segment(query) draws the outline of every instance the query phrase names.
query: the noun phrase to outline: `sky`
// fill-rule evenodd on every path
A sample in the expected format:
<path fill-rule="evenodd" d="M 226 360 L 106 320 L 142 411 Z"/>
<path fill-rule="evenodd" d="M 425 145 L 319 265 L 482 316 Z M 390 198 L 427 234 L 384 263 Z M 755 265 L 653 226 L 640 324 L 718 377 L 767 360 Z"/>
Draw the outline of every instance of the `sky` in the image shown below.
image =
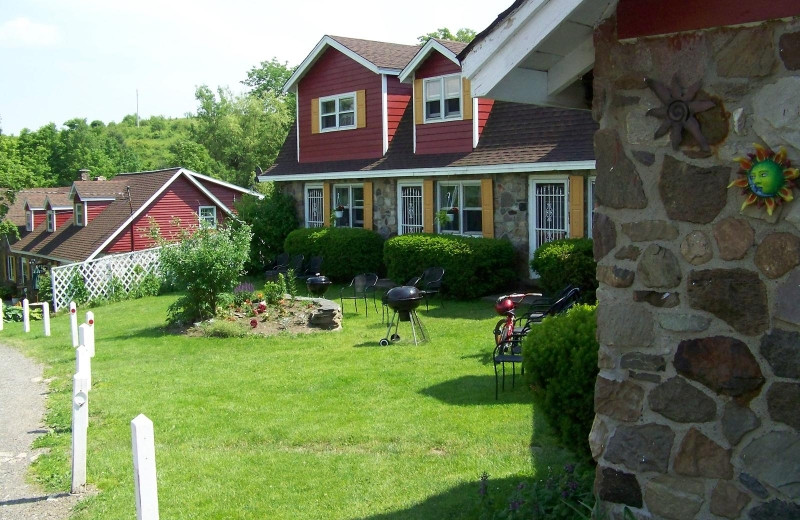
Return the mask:
<path fill-rule="evenodd" d="M 461 27 L 481 31 L 513 2 L 509 0 L 404 0 L 391 2 L 384 0 L 296 0 L 277 2 L 270 0 L 0 0 L 0 128 L 5 135 L 18 135 L 23 128 L 35 130 L 53 121 L 59 128 L 71 118 L 120 122 L 125 115 L 137 113 L 137 88 L 139 117 L 158 115 L 177 117 L 196 112 L 195 87 L 228 87 L 234 92 L 245 91 L 242 82 L 251 68 L 274 57 L 292 67 L 302 61 L 325 34 L 416 45 L 418 36 L 446 26 L 454 33 Z"/>

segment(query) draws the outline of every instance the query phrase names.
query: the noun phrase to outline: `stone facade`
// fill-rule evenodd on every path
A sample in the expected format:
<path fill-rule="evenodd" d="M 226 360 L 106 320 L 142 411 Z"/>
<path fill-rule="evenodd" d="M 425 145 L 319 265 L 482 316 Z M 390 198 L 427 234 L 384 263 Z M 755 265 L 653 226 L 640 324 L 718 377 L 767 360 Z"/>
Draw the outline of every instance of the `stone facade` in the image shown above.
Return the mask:
<path fill-rule="evenodd" d="M 628 505 L 638 519 L 800 518 L 800 201 L 780 205 L 772 216 L 756 206 L 740 210 L 744 198 L 739 189 L 726 188 L 739 174 L 734 158 L 753 152 L 753 142 L 786 149 L 793 166 L 800 163 L 800 18 L 752 25 L 617 42 L 614 18 L 605 21 L 595 32 L 594 114 L 601 126 L 595 140 L 598 213 L 595 217 L 595 254 L 598 261 L 598 337 L 601 350 L 595 402 L 596 416 L 589 442 L 598 465 L 595 489 L 614 518 L 621 518 L 623 508 Z M 684 86 L 702 82 L 697 99 L 714 100 L 715 107 L 696 116 L 712 149 L 704 152 L 686 131 L 677 151 L 671 147 L 669 136 L 653 139 L 661 121 L 645 114 L 662 103 L 643 81 L 648 77 L 669 85 L 674 74 Z"/>

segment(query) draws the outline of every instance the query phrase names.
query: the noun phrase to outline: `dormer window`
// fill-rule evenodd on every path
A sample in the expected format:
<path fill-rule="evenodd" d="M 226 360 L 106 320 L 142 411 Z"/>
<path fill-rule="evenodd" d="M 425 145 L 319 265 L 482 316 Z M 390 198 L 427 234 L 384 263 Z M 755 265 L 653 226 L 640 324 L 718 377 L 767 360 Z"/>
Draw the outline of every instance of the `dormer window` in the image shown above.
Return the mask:
<path fill-rule="evenodd" d="M 26 222 L 26 231 L 32 231 L 34 227 L 34 216 L 32 211 L 28 210 L 25 212 Z"/>
<path fill-rule="evenodd" d="M 344 94 L 319 99 L 320 127 L 321 131 L 332 131 L 350 129 L 356 128 L 356 93 L 352 92 Z"/>
<path fill-rule="evenodd" d="M 51 210 L 48 210 L 46 214 L 47 230 L 48 232 L 52 232 L 55 231 L 55 226 L 56 228 L 55 222 L 56 220 L 55 215 L 55 211 Z"/>
<path fill-rule="evenodd" d="M 460 74 L 456 74 L 426 79 L 425 78 L 424 83 L 425 122 L 434 122 L 461 118 L 462 114 L 461 105 L 462 87 Z"/>
<path fill-rule="evenodd" d="M 85 214 L 84 207 L 85 209 L 84 203 L 80 202 L 76 202 L 74 205 L 74 222 L 76 226 L 85 226 Z"/>

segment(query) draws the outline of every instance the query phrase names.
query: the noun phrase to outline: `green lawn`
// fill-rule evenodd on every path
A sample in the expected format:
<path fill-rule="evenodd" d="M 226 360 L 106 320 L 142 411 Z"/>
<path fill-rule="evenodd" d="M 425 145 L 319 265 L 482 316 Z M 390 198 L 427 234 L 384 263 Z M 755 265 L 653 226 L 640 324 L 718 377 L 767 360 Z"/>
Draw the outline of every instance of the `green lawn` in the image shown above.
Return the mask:
<path fill-rule="evenodd" d="M 476 518 L 479 476 L 486 471 L 500 496 L 520 478 L 532 476 L 538 468 L 567 461 L 533 413 L 530 394 L 523 383 L 505 390 L 495 402 L 491 358 L 493 326 L 497 319 L 489 302 L 446 302 L 420 314 L 432 341 L 416 346 L 410 340 L 410 324 L 400 324 L 401 342 L 384 348 L 377 344 L 387 331 L 372 308 L 368 318 L 353 311 L 352 301 L 345 303 L 344 330 L 306 335 L 232 339 L 192 338 L 169 335 L 162 329 L 171 295 L 96 307 L 96 356 L 93 360 L 87 479 L 100 493 L 80 503 L 74 519 L 130 519 L 135 513 L 129 421 L 142 412 L 154 421 L 160 513 L 164 519 L 322 519 Z M 67 314 L 52 319 L 52 337 L 44 339 L 40 322 L 33 322 L 30 335 L 21 334 L 21 323 L 7 323 L 1 340 L 47 364 L 46 377 L 52 377 L 48 422 L 54 430 L 37 444 L 52 447 L 51 454 L 36 461 L 35 472 L 51 492 L 69 490 L 70 399 L 74 357 Z"/>

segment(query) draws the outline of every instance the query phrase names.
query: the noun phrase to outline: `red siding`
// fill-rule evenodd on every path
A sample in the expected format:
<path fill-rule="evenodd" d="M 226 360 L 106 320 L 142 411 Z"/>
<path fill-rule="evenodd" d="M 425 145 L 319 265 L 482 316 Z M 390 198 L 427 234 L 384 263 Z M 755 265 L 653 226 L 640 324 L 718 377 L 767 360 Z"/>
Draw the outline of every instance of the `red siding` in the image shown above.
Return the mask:
<path fill-rule="evenodd" d="M 382 156 L 382 93 L 381 76 L 372 72 L 333 48 L 328 48 L 298 85 L 298 123 L 300 131 L 300 162 L 316 162 L 355 159 L 378 158 Z M 357 129 L 311 134 L 311 99 L 356 91 L 365 89 L 366 117 L 366 127 Z"/>
<path fill-rule="evenodd" d="M 172 223 L 175 217 L 179 218 L 183 225 L 196 225 L 199 206 L 214 205 L 203 193 L 183 177 L 179 177 L 170 186 L 151 206 L 133 222 L 133 250 L 131 246 L 131 225 L 103 252 L 110 253 L 123 252 L 145 249 L 153 246 L 153 241 L 148 237 L 149 222 L 151 216 L 159 226 L 163 237 L 170 238 L 179 228 Z M 220 224 L 223 220 L 224 214 L 221 209 L 217 207 L 217 218 Z"/>
<path fill-rule="evenodd" d="M 235 190 L 213 183 L 200 180 L 198 181 L 221 202 L 230 209 L 233 210 L 234 202 L 241 200 L 243 194 Z M 220 216 L 219 214 L 221 210 L 218 207 L 218 220 Z"/>
<path fill-rule="evenodd" d="M 69 210 L 55 211 L 56 221 L 56 228 L 60 227 L 64 224 L 71 221 L 73 218 L 73 210 Z"/>
<path fill-rule="evenodd" d="M 478 98 L 478 133 L 479 139 L 482 133 L 492 109 L 495 100 L 483 98 Z"/>
<path fill-rule="evenodd" d="M 46 211 L 33 211 L 34 221 L 34 229 L 46 221 Z"/>
<path fill-rule="evenodd" d="M 403 114 L 406 110 L 411 100 L 413 91 L 413 85 L 400 83 L 396 76 L 387 76 L 387 102 L 388 124 L 388 137 L 389 143 L 391 143 Z"/>
<path fill-rule="evenodd" d="M 101 212 L 107 208 L 111 201 L 99 201 L 91 202 L 91 201 L 86 203 L 87 224 L 96 218 Z"/>
<path fill-rule="evenodd" d="M 735 25 L 800 15 L 800 4 L 795 0 L 753 0 L 745 2 L 733 2 L 729 0 L 689 0 L 682 2 L 678 7 L 674 1 L 660 0 L 620 0 L 617 7 L 617 23 L 618 37 L 622 39 L 702 29 L 730 25 Z"/>
<path fill-rule="evenodd" d="M 473 120 L 466 120 L 439 122 L 416 125 L 416 154 L 431 154 L 469 152 L 472 150 L 473 138 Z M 422 79 L 461 72 L 461 67 L 437 52 L 433 52 L 415 71 L 415 79 Z M 463 103 L 471 103 L 471 100 L 464 99 Z"/>

